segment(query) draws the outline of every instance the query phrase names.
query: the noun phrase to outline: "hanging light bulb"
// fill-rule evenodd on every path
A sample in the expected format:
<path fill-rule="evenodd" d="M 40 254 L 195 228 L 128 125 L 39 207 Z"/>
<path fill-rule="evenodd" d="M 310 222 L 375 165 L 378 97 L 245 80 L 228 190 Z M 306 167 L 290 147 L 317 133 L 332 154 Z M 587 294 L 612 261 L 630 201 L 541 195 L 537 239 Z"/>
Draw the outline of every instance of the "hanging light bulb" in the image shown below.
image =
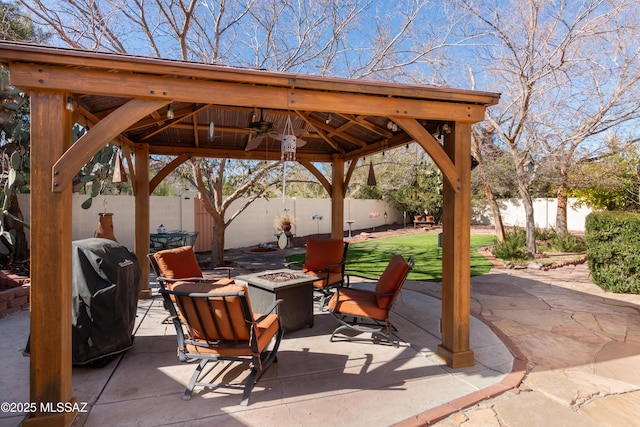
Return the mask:
<path fill-rule="evenodd" d="M 209 140 L 212 141 L 214 136 L 215 126 L 213 121 L 211 121 L 209 127 Z"/>
<path fill-rule="evenodd" d="M 252 123 L 256 121 L 258 117 L 257 114 L 257 109 L 258 108 L 254 107 L 253 112 L 251 114 L 251 121 Z"/>
<path fill-rule="evenodd" d="M 174 114 L 172 104 L 169 104 L 167 108 L 167 114 L 166 114 L 168 119 L 172 119 L 174 118 Z"/>
<path fill-rule="evenodd" d="M 68 96 L 67 98 L 66 109 L 68 111 L 73 112 L 74 110 L 74 100 L 72 96 Z"/>
<path fill-rule="evenodd" d="M 330 123 L 332 119 L 332 118 L 331 114 L 328 114 L 326 118 L 325 122 L 327 125 L 330 124 Z"/>

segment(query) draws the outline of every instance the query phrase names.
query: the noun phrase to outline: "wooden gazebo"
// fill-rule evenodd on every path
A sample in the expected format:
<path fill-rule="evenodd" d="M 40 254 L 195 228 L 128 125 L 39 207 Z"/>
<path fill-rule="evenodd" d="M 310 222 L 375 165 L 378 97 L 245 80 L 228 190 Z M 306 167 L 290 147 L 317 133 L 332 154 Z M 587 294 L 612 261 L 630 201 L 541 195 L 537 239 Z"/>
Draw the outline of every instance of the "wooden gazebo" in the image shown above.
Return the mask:
<path fill-rule="evenodd" d="M 288 118 L 306 144 L 297 149 L 296 159 L 314 175 L 332 197 L 331 236 L 344 237 L 344 200 L 346 189 L 359 158 L 415 141 L 421 145 L 443 173 L 442 341 L 437 353 L 453 368 L 473 365 L 475 359 L 469 345 L 470 305 L 470 226 L 471 124 L 483 120 L 486 107 L 497 104 L 499 94 L 455 89 L 331 78 L 217 66 L 195 63 L 0 42 L 0 64 L 9 70 L 11 84 L 29 93 L 31 105 L 31 329 L 30 402 L 72 402 L 71 327 L 71 303 L 72 179 L 87 161 L 110 141 L 120 145 L 128 158 L 135 196 L 135 253 L 142 262 L 149 250 L 149 195 L 165 176 L 190 157 L 279 160 L 281 142 L 266 135 L 273 129 L 284 128 Z M 25 425 L 70 425 L 74 413 L 35 413 L 25 421 Z M 151 180 L 149 174 L 149 155 L 175 156 L 175 160 Z M 149 265 L 143 261 L 140 297 L 149 297 Z M 74 122 L 87 126 L 89 131 L 74 144 L 71 133 Z M 332 176 L 326 178 L 314 165 L 319 162 L 332 163 Z M 444 135 L 442 145 L 433 135 Z"/>

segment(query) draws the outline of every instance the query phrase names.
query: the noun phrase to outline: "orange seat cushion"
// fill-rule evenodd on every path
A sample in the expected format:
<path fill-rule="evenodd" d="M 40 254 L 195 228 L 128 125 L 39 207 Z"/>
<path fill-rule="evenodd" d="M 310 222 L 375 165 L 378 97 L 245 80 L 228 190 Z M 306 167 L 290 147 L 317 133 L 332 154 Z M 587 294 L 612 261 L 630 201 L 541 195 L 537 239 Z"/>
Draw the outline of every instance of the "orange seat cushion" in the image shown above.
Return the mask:
<path fill-rule="evenodd" d="M 155 253 L 153 255 L 157 262 L 163 277 L 171 279 L 176 279 L 194 277 L 202 277 L 202 273 L 197 261 L 195 254 L 191 246 L 184 246 L 179 248 L 163 250 Z"/>
<path fill-rule="evenodd" d="M 375 295 L 368 292 L 364 292 L 351 288 L 340 288 L 339 292 L 333 295 L 328 304 L 329 310 L 340 314 L 371 318 L 384 321 L 388 318 L 388 310 L 379 307 Z"/>
<path fill-rule="evenodd" d="M 319 271 L 324 270 L 327 266 L 341 263 L 343 259 L 344 245 L 344 241 L 337 239 L 323 239 L 311 238 L 307 240 L 307 248 L 304 267 L 306 270 L 313 271 Z M 342 267 L 338 265 L 330 270 L 332 272 L 338 273 L 342 271 Z"/>
<path fill-rule="evenodd" d="M 400 255 L 396 254 L 391 259 L 377 283 L 375 290 L 378 293 L 395 293 L 398 288 L 402 285 L 410 267 L 407 261 Z M 390 296 L 377 296 L 377 305 L 382 309 L 387 309 L 392 301 L 394 299 Z"/>
<path fill-rule="evenodd" d="M 193 334 L 192 339 L 213 345 L 202 346 L 192 345 L 186 346 L 190 353 L 229 355 L 238 356 L 242 355 L 249 356 L 253 354 L 250 344 L 251 332 L 248 327 L 239 297 L 234 296 L 225 298 L 231 321 L 229 322 L 224 310 L 224 303 L 222 299 L 198 299 L 195 307 L 189 297 L 179 296 L 177 302 L 184 322 L 190 324 Z M 173 287 L 174 292 L 201 293 L 233 293 L 244 292 L 251 312 L 251 308 L 248 291 L 246 285 L 233 283 L 229 284 L 207 283 L 180 282 Z M 255 325 L 258 342 L 258 351 L 262 352 L 280 329 L 277 314 L 270 314 L 263 320 Z M 247 344 L 244 346 L 231 348 L 217 347 L 214 345 L 223 341 L 233 341 L 235 336 L 238 340 L 238 344 Z M 213 313 L 219 327 L 216 328 L 212 318 L 201 313 Z M 261 314 L 252 313 L 254 320 L 260 318 Z M 197 316 L 196 311 L 202 314 Z"/>

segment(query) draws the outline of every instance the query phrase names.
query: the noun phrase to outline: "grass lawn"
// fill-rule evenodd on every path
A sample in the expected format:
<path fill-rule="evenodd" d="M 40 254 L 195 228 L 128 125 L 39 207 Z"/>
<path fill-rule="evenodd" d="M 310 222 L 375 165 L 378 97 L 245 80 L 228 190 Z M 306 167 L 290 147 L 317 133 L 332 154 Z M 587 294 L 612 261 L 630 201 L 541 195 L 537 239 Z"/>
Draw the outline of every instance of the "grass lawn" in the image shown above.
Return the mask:
<path fill-rule="evenodd" d="M 437 282 L 442 281 L 442 250 L 438 246 L 438 234 L 409 234 L 375 239 L 349 244 L 347 260 L 347 274 L 370 278 L 377 278 L 381 275 L 389 260 L 393 255 L 399 253 L 406 258 L 411 257 L 415 260 L 415 266 L 407 279 L 412 280 L 419 280 Z M 494 244 L 494 235 L 471 235 L 471 276 L 481 275 L 489 271 L 493 266 L 491 262 L 478 252 L 478 248 Z M 287 257 L 287 261 L 300 261 L 304 260 L 304 254 Z"/>

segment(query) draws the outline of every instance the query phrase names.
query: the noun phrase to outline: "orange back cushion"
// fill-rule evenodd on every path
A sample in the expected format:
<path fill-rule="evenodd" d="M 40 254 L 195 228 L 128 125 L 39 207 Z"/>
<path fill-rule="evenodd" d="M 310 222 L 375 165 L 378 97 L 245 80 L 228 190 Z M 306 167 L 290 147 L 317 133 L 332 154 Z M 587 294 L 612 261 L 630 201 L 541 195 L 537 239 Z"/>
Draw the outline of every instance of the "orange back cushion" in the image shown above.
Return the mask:
<path fill-rule="evenodd" d="M 311 238 L 307 240 L 307 248 L 304 268 L 307 270 L 316 271 L 324 270 L 328 266 L 342 262 L 344 249 L 344 243 L 342 240 L 334 239 L 323 239 Z M 330 271 L 332 272 L 341 272 L 341 267 L 337 266 Z"/>
<path fill-rule="evenodd" d="M 171 279 L 176 279 L 194 277 L 202 277 L 202 273 L 197 261 L 195 254 L 191 246 L 184 246 L 179 248 L 163 250 L 156 253 L 154 255 L 163 277 Z"/>
<path fill-rule="evenodd" d="M 215 341 L 220 339 L 227 340 L 233 340 L 235 335 L 240 341 L 249 341 L 249 332 L 239 297 L 235 296 L 225 298 L 227 303 L 221 298 L 197 298 L 194 306 L 192 298 L 178 296 L 178 306 L 184 321 L 190 325 L 194 338 Z M 220 293 L 236 293 L 244 291 L 250 311 L 251 310 L 247 286 L 239 284 L 217 284 L 202 282 L 198 283 L 186 282 L 180 282 L 174 286 L 173 291 L 178 292 L 215 294 Z M 211 315 L 215 316 L 215 323 Z"/>
<path fill-rule="evenodd" d="M 409 270 L 409 263 L 400 255 L 396 253 L 391 259 L 377 283 L 375 290 L 375 292 L 384 293 L 395 293 L 396 291 L 403 283 Z M 378 307 L 384 309 L 388 308 L 393 299 L 391 296 L 376 296 Z"/>

